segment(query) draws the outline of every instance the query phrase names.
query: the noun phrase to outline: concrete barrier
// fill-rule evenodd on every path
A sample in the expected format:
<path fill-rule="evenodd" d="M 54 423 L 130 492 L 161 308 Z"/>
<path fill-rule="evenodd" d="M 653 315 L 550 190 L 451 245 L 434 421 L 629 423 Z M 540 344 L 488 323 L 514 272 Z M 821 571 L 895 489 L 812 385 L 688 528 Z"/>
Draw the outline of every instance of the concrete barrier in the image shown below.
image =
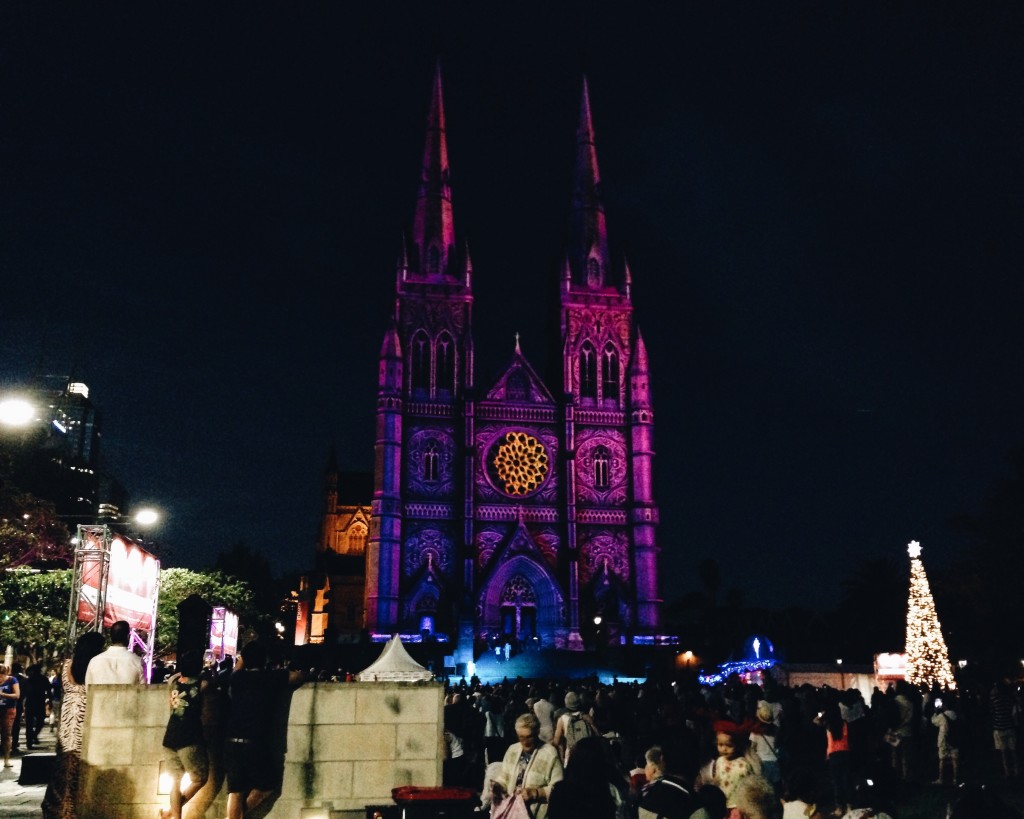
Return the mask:
<path fill-rule="evenodd" d="M 287 713 L 285 766 L 282 793 L 265 816 L 283 819 L 364 819 L 366 806 L 391 802 L 391 789 L 405 785 L 441 786 L 443 759 L 443 686 L 436 682 L 309 683 L 293 691 Z M 157 793 L 162 739 L 168 716 L 167 691 L 164 685 L 110 685 L 90 687 L 83 740 L 79 819 L 151 819 L 168 806 L 168 796 Z M 190 818 L 225 816 L 226 791 L 213 787 L 217 769 L 207 788 L 193 799 L 194 806 L 207 808 Z"/>

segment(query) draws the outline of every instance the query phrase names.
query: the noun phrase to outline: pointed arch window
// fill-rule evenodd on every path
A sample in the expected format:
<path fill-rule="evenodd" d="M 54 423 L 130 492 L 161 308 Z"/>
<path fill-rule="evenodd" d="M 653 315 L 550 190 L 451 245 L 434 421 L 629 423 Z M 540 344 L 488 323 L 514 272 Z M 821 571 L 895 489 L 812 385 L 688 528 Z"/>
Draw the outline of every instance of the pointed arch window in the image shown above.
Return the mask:
<path fill-rule="evenodd" d="M 423 482 L 436 483 L 440 478 L 439 470 L 440 456 L 438 445 L 436 441 L 432 440 L 427 443 L 424 449 L 423 458 Z"/>
<path fill-rule="evenodd" d="M 594 348 L 588 340 L 580 348 L 579 368 L 580 390 L 580 397 L 596 399 L 597 395 L 596 372 L 596 354 Z"/>
<path fill-rule="evenodd" d="M 593 457 L 594 483 L 596 489 L 604 490 L 609 487 L 609 464 L 610 456 L 609 449 L 602 445 L 595 448 Z"/>
<path fill-rule="evenodd" d="M 587 282 L 589 287 L 598 287 L 602 284 L 601 267 L 598 259 L 592 257 L 588 259 L 587 272 Z"/>
<path fill-rule="evenodd" d="M 411 348 L 411 386 L 413 390 L 429 390 L 430 382 L 431 358 L 430 342 L 425 332 L 419 331 L 413 337 Z"/>
<path fill-rule="evenodd" d="M 609 342 L 604 351 L 602 357 L 602 395 L 605 400 L 619 401 L 619 359 L 617 351 L 613 345 Z"/>
<path fill-rule="evenodd" d="M 361 526 L 352 526 L 347 533 L 347 552 L 350 554 L 365 554 L 366 529 Z"/>
<path fill-rule="evenodd" d="M 455 351 L 454 342 L 450 334 L 442 332 L 437 341 L 436 350 L 436 359 L 437 373 L 436 384 L 439 392 L 454 392 L 455 386 Z"/>

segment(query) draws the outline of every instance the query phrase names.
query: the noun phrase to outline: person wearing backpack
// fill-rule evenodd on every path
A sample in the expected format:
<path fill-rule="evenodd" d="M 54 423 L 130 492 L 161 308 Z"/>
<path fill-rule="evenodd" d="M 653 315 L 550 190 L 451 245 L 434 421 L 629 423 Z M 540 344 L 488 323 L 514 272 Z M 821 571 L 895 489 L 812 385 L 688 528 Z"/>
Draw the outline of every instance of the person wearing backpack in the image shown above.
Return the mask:
<path fill-rule="evenodd" d="M 943 785 L 947 766 L 951 769 L 953 785 L 959 781 L 959 756 L 965 733 L 963 721 L 955 710 L 955 703 L 952 696 L 948 694 L 941 698 L 936 698 L 934 702 L 935 710 L 930 722 L 937 728 L 938 778 L 933 784 Z"/>
<path fill-rule="evenodd" d="M 562 756 L 563 764 L 567 764 L 573 747 L 578 740 L 598 733 L 591 716 L 582 711 L 582 704 L 580 696 L 575 691 L 568 691 L 565 696 L 565 701 L 566 712 L 558 719 L 552 742 Z"/>

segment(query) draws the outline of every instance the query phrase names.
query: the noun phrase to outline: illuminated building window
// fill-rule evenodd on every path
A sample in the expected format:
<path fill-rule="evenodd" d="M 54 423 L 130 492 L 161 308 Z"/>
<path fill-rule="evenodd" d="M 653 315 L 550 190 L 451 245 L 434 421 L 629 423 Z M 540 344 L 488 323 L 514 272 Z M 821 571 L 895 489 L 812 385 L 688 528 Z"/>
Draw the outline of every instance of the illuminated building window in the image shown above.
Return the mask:
<path fill-rule="evenodd" d="M 597 395 L 596 374 L 596 357 L 594 347 L 587 341 L 581 346 L 579 363 L 580 371 L 580 397 L 596 399 Z"/>
<path fill-rule="evenodd" d="M 361 527 L 354 526 L 347 532 L 347 545 L 349 554 L 362 554 L 365 550 L 366 530 Z"/>
<path fill-rule="evenodd" d="M 602 356 L 602 393 L 604 399 L 619 402 L 619 361 L 617 351 L 610 342 L 606 347 Z"/>
<path fill-rule="evenodd" d="M 453 340 L 448 333 L 442 333 L 437 342 L 436 353 L 437 376 L 436 381 L 438 391 L 454 392 L 455 371 L 454 360 L 455 356 Z"/>
<path fill-rule="evenodd" d="M 413 390 L 429 390 L 430 382 L 431 356 L 429 340 L 424 332 L 418 331 L 412 339 L 411 360 L 411 385 Z"/>
<path fill-rule="evenodd" d="M 590 258 L 588 261 L 587 272 L 587 282 L 589 287 L 598 287 L 601 283 L 601 269 L 600 262 L 594 258 Z"/>
<path fill-rule="evenodd" d="M 437 482 L 439 479 L 439 453 L 436 441 L 430 441 L 425 447 L 423 455 L 423 480 L 426 482 Z"/>
<path fill-rule="evenodd" d="M 595 448 L 593 459 L 594 475 L 594 484 L 597 489 L 607 489 L 609 485 L 609 450 L 603 446 L 599 446 Z"/>

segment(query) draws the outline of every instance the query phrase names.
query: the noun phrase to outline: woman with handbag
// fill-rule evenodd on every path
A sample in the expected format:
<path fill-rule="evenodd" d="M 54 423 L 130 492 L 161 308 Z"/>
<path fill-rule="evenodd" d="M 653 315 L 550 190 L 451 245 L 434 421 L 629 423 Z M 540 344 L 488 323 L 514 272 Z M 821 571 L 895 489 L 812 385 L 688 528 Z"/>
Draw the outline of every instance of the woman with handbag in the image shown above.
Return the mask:
<path fill-rule="evenodd" d="M 562 780 L 564 773 L 560 756 L 554 745 L 542 742 L 539 738 L 540 722 L 533 713 L 525 713 L 516 718 L 514 726 L 518 741 L 507 749 L 503 759 L 501 773 L 492 781 L 492 819 L 519 819 L 524 816 L 531 816 L 535 819 L 546 819 L 549 799 L 553 785 Z"/>

